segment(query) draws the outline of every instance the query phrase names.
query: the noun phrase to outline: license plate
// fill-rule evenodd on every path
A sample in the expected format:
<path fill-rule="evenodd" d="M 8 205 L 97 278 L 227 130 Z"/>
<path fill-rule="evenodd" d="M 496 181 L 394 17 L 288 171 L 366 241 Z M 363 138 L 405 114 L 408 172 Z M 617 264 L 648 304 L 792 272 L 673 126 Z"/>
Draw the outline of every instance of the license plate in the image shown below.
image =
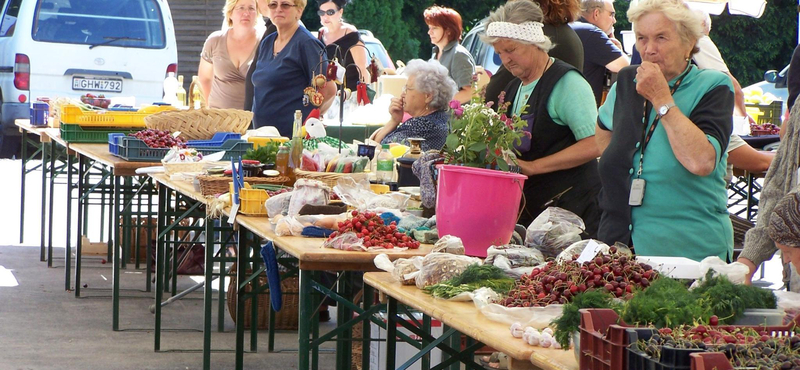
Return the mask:
<path fill-rule="evenodd" d="M 114 92 L 122 92 L 122 79 L 106 78 L 99 78 L 75 76 L 72 80 L 72 89 L 75 90 L 97 91 Z"/>

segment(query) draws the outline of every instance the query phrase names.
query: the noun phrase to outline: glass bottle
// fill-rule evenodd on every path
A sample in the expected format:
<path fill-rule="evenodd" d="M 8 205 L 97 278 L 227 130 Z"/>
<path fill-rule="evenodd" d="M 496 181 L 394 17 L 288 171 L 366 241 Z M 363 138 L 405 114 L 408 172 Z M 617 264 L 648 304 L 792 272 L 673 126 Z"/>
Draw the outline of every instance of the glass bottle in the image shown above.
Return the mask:
<path fill-rule="evenodd" d="M 383 144 L 382 148 L 377 157 L 376 174 L 376 178 L 377 182 L 382 183 L 388 183 L 392 181 L 394 172 L 394 157 L 391 153 L 389 149 L 390 148 L 389 144 Z"/>
<path fill-rule="evenodd" d="M 300 168 L 301 161 L 303 149 L 303 143 L 301 135 L 302 119 L 302 113 L 300 110 L 296 110 L 294 114 L 293 133 L 291 141 L 291 148 L 290 159 L 289 164 L 290 168 L 295 169 Z"/>
<path fill-rule="evenodd" d="M 179 106 L 183 107 L 187 105 L 187 93 L 184 87 L 183 88 L 184 83 L 184 79 L 183 75 L 179 75 L 178 77 L 178 81 L 177 98 Z"/>
<path fill-rule="evenodd" d="M 289 148 L 287 146 L 281 145 L 276 155 L 276 170 L 280 172 L 281 175 L 286 176 L 292 179 L 294 178 L 294 174 L 292 170 L 289 166 L 290 152 Z"/>

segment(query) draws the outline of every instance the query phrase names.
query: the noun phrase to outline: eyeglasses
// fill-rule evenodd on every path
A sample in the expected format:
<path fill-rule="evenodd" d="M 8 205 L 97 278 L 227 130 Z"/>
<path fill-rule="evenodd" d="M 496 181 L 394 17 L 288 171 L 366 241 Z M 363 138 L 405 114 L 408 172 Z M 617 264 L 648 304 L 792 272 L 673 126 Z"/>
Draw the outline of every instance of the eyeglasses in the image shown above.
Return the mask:
<path fill-rule="evenodd" d="M 404 94 L 408 91 L 416 90 L 416 89 L 412 87 L 408 87 L 407 85 L 404 85 L 402 89 L 402 93 L 404 93 Z"/>
<path fill-rule="evenodd" d="M 282 10 L 288 10 L 288 9 L 293 7 L 297 7 L 297 5 L 295 4 L 285 3 L 281 3 L 279 4 L 275 2 L 276 3 L 270 3 L 268 4 L 268 8 L 272 10 L 276 10 L 279 6 Z"/>
<path fill-rule="evenodd" d="M 322 17 L 323 16 L 325 15 L 332 16 L 338 11 L 333 9 L 329 9 L 326 11 L 322 10 L 318 10 L 317 12 L 318 16 Z"/>
<path fill-rule="evenodd" d="M 245 12 L 254 13 L 256 12 L 256 8 L 251 6 L 248 7 L 244 6 L 239 6 L 234 8 L 234 11 L 242 13 Z"/>

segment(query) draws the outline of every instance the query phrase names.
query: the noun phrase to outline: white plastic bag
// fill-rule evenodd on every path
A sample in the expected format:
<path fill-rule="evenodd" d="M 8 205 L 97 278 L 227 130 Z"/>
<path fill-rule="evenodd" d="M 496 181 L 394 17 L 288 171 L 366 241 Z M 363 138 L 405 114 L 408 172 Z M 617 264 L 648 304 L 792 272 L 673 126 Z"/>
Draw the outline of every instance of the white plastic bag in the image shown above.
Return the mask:
<path fill-rule="evenodd" d="M 749 267 L 739 262 L 735 262 L 728 264 L 717 256 L 712 256 L 704 258 L 700 263 L 700 268 L 701 276 L 705 277 L 708 270 L 713 270 L 715 275 L 722 274 L 728 278 L 733 284 L 744 284 L 749 273 Z"/>
<path fill-rule="evenodd" d="M 610 247 L 606 244 L 598 240 L 591 239 L 586 239 L 574 243 L 562 251 L 556 258 L 556 264 L 563 264 L 564 262 L 568 262 L 572 260 L 573 255 L 580 255 L 589 243 L 592 240 L 599 245 L 598 251 L 602 254 L 610 254 Z M 631 254 L 629 249 L 627 249 L 622 252 L 627 251 L 627 255 L 630 256 Z"/>
<path fill-rule="evenodd" d="M 524 274 L 529 274 L 535 267 L 544 263 L 545 259 L 541 251 L 536 249 L 518 245 L 509 244 L 501 246 L 490 246 L 487 250 L 487 257 L 484 262 L 486 264 L 491 264 L 501 269 L 511 276 L 519 278 Z"/>
<path fill-rule="evenodd" d="M 800 293 L 793 292 L 789 291 L 773 291 L 777 299 L 777 308 L 782 309 L 785 313 L 783 324 L 789 324 L 796 317 L 800 314 Z"/>
<path fill-rule="evenodd" d="M 526 246 L 535 248 L 540 250 L 546 258 L 554 258 L 567 247 L 576 242 L 581 240 L 580 235 L 585 228 L 585 224 L 581 218 L 573 213 L 564 209 L 556 207 L 549 207 L 538 216 L 528 227 L 526 233 L 525 242 Z"/>
<path fill-rule="evenodd" d="M 294 189 L 291 193 L 293 194 L 289 203 L 288 212 L 289 217 L 297 215 L 302 207 L 307 204 L 316 205 L 327 205 L 330 198 L 330 188 L 320 181 L 305 179 L 298 179 L 294 185 Z"/>
<path fill-rule="evenodd" d="M 362 251 L 367 249 L 363 245 L 363 240 L 357 236 L 354 232 L 349 232 L 339 235 L 332 239 L 327 240 L 323 243 L 323 247 L 336 249 L 348 251 Z"/>
<path fill-rule="evenodd" d="M 392 262 L 384 252 L 375 257 L 374 262 L 376 267 L 391 274 L 393 278 L 404 285 L 415 285 L 415 272 L 419 271 L 417 262 L 422 260 L 423 256 L 415 256 L 407 259 L 405 258 L 399 258 Z"/>
<path fill-rule="evenodd" d="M 465 255 L 465 249 L 462 240 L 458 237 L 450 235 L 445 235 L 436 242 L 433 247 L 432 252 L 436 252 L 453 254 L 458 255 Z"/>
<path fill-rule="evenodd" d="M 268 217 L 273 218 L 279 215 L 285 215 L 289 208 L 290 201 L 292 197 L 292 192 L 285 192 L 272 197 L 266 200 L 265 205 L 268 212 Z"/>
<path fill-rule="evenodd" d="M 304 225 L 299 221 L 293 217 L 289 216 L 282 217 L 278 217 L 275 226 L 275 233 L 280 236 L 301 236 Z"/>
<path fill-rule="evenodd" d="M 523 327 L 528 326 L 538 329 L 543 329 L 549 326 L 551 322 L 562 315 L 563 305 L 559 304 L 554 304 L 543 307 L 507 307 L 494 303 L 495 300 L 499 299 L 499 295 L 490 288 L 481 288 L 473 292 L 472 297 L 476 307 L 485 317 L 492 321 L 508 324 L 509 325 L 517 322 L 521 323 Z"/>
<path fill-rule="evenodd" d="M 479 265 L 482 263 L 480 259 L 473 257 L 443 253 L 430 253 L 424 257 L 419 265 L 419 271 L 416 277 L 416 285 L 419 289 L 448 280 L 464 272 L 468 266 L 475 264 Z"/>
<path fill-rule="evenodd" d="M 336 186 L 332 189 L 344 203 L 357 209 L 362 210 L 373 210 L 377 208 L 384 208 L 400 210 L 405 210 L 410 195 L 398 192 L 394 192 L 378 195 L 372 191 L 368 180 L 364 179 L 357 182 L 352 177 L 343 177 L 338 180 Z"/>

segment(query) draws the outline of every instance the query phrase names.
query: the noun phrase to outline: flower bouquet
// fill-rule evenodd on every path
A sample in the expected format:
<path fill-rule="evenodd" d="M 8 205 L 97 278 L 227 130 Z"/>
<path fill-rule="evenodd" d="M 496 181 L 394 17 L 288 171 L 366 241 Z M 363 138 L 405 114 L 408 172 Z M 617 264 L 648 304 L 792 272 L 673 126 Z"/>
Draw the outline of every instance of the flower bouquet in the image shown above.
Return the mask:
<path fill-rule="evenodd" d="M 458 101 L 454 100 L 450 102 L 451 111 L 450 128 L 445 144 L 442 150 L 446 163 L 450 163 L 479 168 L 495 168 L 505 171 L 509 171 L 509 164 L 516 164 L 516 155 L 520 153 L 513 146 L 522 144 L 522 136 L 530 137 L 530 132 L 523 130 L 528 124 L 518 116 L 509 116 L 507 112 L 511 102 L 504 102 L 504 92 L 499 96 L 497 112 L 492 109 L 493 102 L 486 103 L 483 96 L 476 94 L 470 102 L 462 106 Z"/>

